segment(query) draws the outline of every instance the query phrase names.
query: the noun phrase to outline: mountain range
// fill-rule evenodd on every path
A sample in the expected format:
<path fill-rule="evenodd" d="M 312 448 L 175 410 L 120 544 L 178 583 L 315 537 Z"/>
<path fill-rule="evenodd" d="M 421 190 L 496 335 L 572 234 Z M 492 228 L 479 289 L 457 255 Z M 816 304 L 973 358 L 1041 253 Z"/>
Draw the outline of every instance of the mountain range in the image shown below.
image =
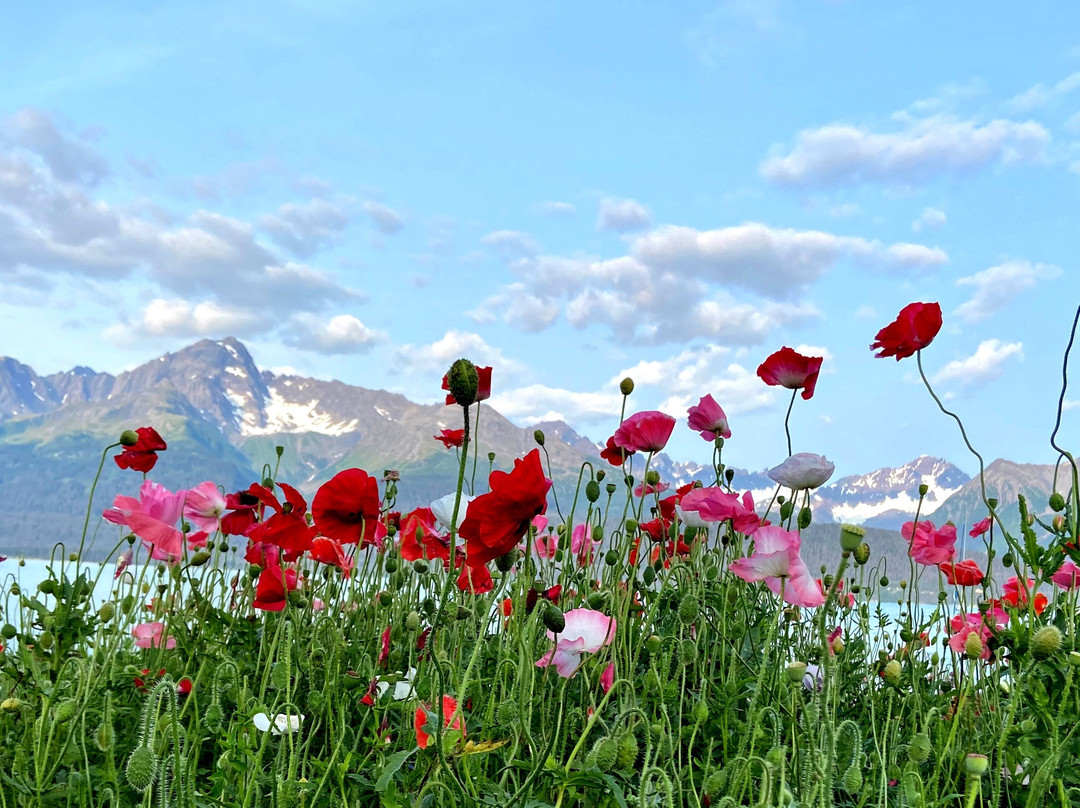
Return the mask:
<path fill-rule="evenodd" d="M 459 411 L 439 404 L 422 406 L 394 393 L 258 369 L 243 343 L 228 337 L 220 341 L 204 340 L 114 376 L 82 366 L 43 377 L 13 358 L 0 357 L 0 500 L 8 518 L 0 521 L 0 554 L 46 555 L 55 542 L 78 540 L 90 487 L 104 448 L 125 429 L 152 424 L 170 444 L 152 476 L 173 490 L 211 479 L 230 490 L 242 488 L 280 464 L 277 476 L 309 494 L 338 471 L 358 465 L 379 477 L 385 468 L 400 471 L 398 507 L 411 508 L 449 492 L 457 471 L 457 455 L 432 438 L 443 428 L 459 428 Z M 815 523 L 852 522 L 892 531 L 913 518 L 918 506 L 920 483 L 929 486 L 919 514 L 965 527 L 985 515 L 977 482 L 947 460 L 922 456 L 900 467 L 843 477 L 816 490 L 812 501 Z M 549 421 L 522 428 L 485 406 L 481 416 L 475 478 L 481 491 L 494 452 L 494 466 L 504 468 L 536 446 L 533 431 L 541 429 L 557 494 L 570 500 L 583 461 L 607 470 L 611 482 L 617 471 L 598 458 L 602 444 L 583 436 L 562 421 Z M 1010 515 L 1018 493 L 1026 496 L 1038 513 L 1045 513 L 1053 477 L 1053 466 L 1025 466 L 998 459 L 986 469 L 987 489 Z M 651 465 L 671 487 L 692 481 L 716 482 L 713 468 L 660 456 Z M 765 472 L 734 469 L 733 487 L 753 492 L 755 502 L 766 507 L 777 489 Z M 106 497 L 131 490 L 131 476 L 107 460 L 103 468 L 95 511 L 108 504 Z M 472 457 L 467 478 L 474 479 Z"/>

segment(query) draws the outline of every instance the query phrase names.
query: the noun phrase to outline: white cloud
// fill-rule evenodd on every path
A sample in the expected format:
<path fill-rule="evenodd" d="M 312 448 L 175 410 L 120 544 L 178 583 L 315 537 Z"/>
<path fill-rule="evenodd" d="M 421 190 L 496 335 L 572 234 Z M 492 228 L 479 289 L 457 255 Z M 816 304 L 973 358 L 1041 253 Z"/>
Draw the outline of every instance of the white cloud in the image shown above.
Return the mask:
<path fill-rule="evenodd" d="M 947 217 L 944 211 L 935 207 L 927 207 L 918 218 L 913 221 L 911 225 L 912 229 L 916 232 L 920 232 L 924 229 L 929 230 L 935 230 L 944 226 L 947 222 Z"/>
<path fill-rule="evenodd" d="M 362 204 L 363 211 L 367 214 L 376 230 L 385 235 L 391 235 L 402 229 L 403 225 L 402 219 L 399 213 L 384 204 L 369 200 Z"/>
<path fill-rule="evenodd" d="M 553 218 L 574 216 L 576 212 L 576 207 L 571 203 L 559 201 L 550 201 L 542 204 L 541 208 L 541 212 L 546 215 Z"/>
<path fill-rule="evenodd" d="M 1011 111 L 1025 113 L 1048 104 L 1055 100 L 1071 93 L 1080 87 L 1080 72 L 1075 72 L 1053 85 L 1049 86 L 1038 84 L 1015 96 L 1007 102 L 1007 106 Z"/>
<path fill-rule="evenodd" d="M 325 354 L 354 354 L 367 352 L 376 345 L 388 340 L 388 335 L 384 332 L 369 327 L 354 316 L 345 314 L 335 316 L 327 320 L 311 313 L 300 313 L 291 318 L 287 328 L 286 342 L 293 346 Z"/>
<path fill-rule="evenodd" d="M 559 305 L 551 299 L 546 300 L 530 292 L 524 284 L 517 283 L 506 286 L 499 292 L 485 299 L 475 309 L 465 312 L 466 316 L 480 323 L 491 323 L 499 319 L 523 331 L 530 333 L 542 331 L 553 323 L 559 312 Z"/>
<path fill-rule="evenodd" d="M 944 173 L 974 170 L 993 163 L 1032 162 L 1042 160 L 1050 135 L 1044 127 L 1033 121 L 1023 123 L 1000 119 L 981 125 L 971 121 L 954 121 L 940 116 L 913 122 L 903 131 L 888 133 L 874 133 L 864 128 L 837 123 L 799 133 L 795 147 L 789 152 L 767 158 L 760 167 L 761 176 L 779 185 L 797 188 L 819 187 L 849 183 L 876 182 L 908 184 L 923 181 Z"/>
<path fill-rule="evenodd" d="M 468 359 L 478 366 L 491 366 L 498 369 L 499 373 L 517 373 L 523 369 L 520 363 L 506 357 L 501 350 L 490 345 L 479 334 L 453 329 L 446 332 L 444 336 L 432 343 L 424 345 L 405 344 L 399 347 L 396 352 L 397 363 L 410 371 L 425 372 L 434 370 L 445 371 L 453 361 L 463 357 Z"/>
<path fill-rule="evenodd" d="M 1003 372 L 1003 362 L 1013 355 L 1023 360 L 1022 343 L 1003 343 L 997 339 L 983 340 L 974 354 L 967 358 L 950 362 L 933 376 L 933 382 L 938 383 L 954 382 L 963 387 L 971 387 L 991 381 L 1001 376 Z"/>
<path fill-rule="evenodd" d="M 1066 411 L 1076 409 L 1080 409 L 1080 400 L 1071 400 L 1067 399 L 1062 402 L 1062 409 Z"/>
<path fill-rule="evenodd" d="M 518 231 L 500 230 L 488 234 L 481 239 L 480 243 L 496 252 L 503 260 L 508 261 L 536 255 L 538 248 L 535 242 L 529 234 Z"/>
<path fill-rule="evenodd" d="M 340 208 L 323 199 L 316 198 L 305 204 L 282 204 L 276 214 L 261 216 L 260 225 L 279 246 L 302 258 L 306 258 L 339 240 L 350 219 Z"/>
<path fill-rule="evenodd" d="M 970 276 L 962 277 L 955 282 L 957 286 L 972 286 L 975 290 L 971 299 L 957 307 L 955 311 L 965 322 L 972 323 L 985 319 L 1002 310 L 1021 292 L 1034 286 L 1038 281 L 1056 278 L 1061 274 L 1061 270 L 1053 265 L 1035 264 L 1023 260 L 1008 262 L 994 266 Z"/>
<path fill-rule="evenodd" d="M 652 215 L 649 209 L 635 200 L 629 199 L 605 198 L 600 201 L 597 224 L 597 229 L 610 231 L 623 232 L 641 230 L 647 228 L 652 223 Z"/>
<path fill-rule="evenodd" d="M 110 326 L 106 331 L 106 337 L 114 342 L 127 343 L 138 337 L 218 337 L 256 333 L 266 330 L 273 321 L 266 315 L 233 306 L 223 305 L 213 301 L 204 301 L 193 305 L 185 300 L 156 298 L 146 305 L 135 322 Z"/>
<path fill-rule="evenodd" d="M 27 107 L 0 121 L 0 144 L 22 148 L 39 156 L 56 180 L 91 187 L 96 185 L 109 174 L 108 162 L 97 151 L 85 136 L 71 137 L 61 132 L 49 115 L 35 108 Z"/>

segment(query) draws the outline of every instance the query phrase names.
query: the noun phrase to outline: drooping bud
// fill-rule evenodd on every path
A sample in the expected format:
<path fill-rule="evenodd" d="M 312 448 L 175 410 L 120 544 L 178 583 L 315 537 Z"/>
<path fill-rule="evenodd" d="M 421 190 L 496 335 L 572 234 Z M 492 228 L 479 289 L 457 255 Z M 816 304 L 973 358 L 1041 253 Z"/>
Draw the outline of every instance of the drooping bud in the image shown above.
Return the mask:
<path fill-rule="evenodd" d="M 644 481 L 646 485 L 656 486 L 660 481 L 660 473 L 654 470 L 649 470 L 645 475 Z"/>
<path fill-rule="evenodd" d="M 1030 646 L 1036 658 L 1045 659 L 1053 655 L 1062 647 L 1062 633 L 1056 626 L 1047 625 L 1038 629 L 1031 638 Z"/>
<path fill-rule="evenodd" d="M 920 765 L 928 760 L 932 747 L 930 739 L 925 733 L 918 733 L 912 739 L 908 749 L 908 757 L 913 762 Z"/>
<path fill-rule="evenodd" d="M 200 550 L 193 555 L 190 562 L 191 566 L 196 567 L 203 566 L 211 559 L 212 555 L 211 553 L 205 550 Z"/>
<path fill-rule="evenodd" d="M 678 610 L 678 615 L 679 619 L 684 625 L 688 625 L 692 623 L 700 617 L 700 603 L 696 596 L 691 595 L 686 597 L 679 603 Z"/>
<path fill-rule="evenodd" d="M 139 440 L 138 434 L 132 430 L 124 430 L 121 434 L 119 440 L 120 444 L 126 447 L 130 447 L 136 445 Z"/>
<path fill-rule="evenodd" d="M 800 509 L 797 520 L 799 529 L 804 530 L 808 528 L 812 521 L 812 514 L 811 509 L 807 506 Z"/>
<path fill-rule="evenodd" d="M 592 750 L 592 756 L 597 767 L 603 772 L 609 772 L 613 770 L 615 766 L 618 754 L 618 743 L 612 737 L 603 737 L 597 741 Z"/>
<path fill-rule="evenodd" d="M 860 526 L 848 524 L 842 524 L 840 531 L 840 542 L 842 550 L 847 553 L 856 553 L 866 534 L 866 530 Z"/>
<path fill-rule="evenodd" d="M 152 786 L 156 778 L 158 760 L 152 749 L 143 745 L 136 748 L 132 753 L 128 761 L 125 772 L 127 780 L 131 787 L 140 792 L 144 792 Z"/>
<path fill-rule="evenodd" d="M 457 360 L 451 365 L 446 378 L 449 391 L 457 404 L 463 407 L 468 407 L 475 403 L 479 384 L 479 377 L 475 365 L 467 359 L 463 358 Z"/>
<path fill-rule="evenodd" d="M 619 387 L 620 391 L 623 396 L 628 396 L 634 391 L 634 382 L 630 377 L 626 377 L 620 382 Z"/>
<path fill-rule="evenodd" d="M 595 503 L 600 497 L 600 489 L 599 484 L 596 480 L 591 480 L 586 484 L 585 491 L 587 500 L 591 503 Z"/>
<path fill-rule="evenodd" d="M 547 629 L 556 634 L 561 633 L 565 628 L 565 617 L 562 611 L 556 606 L 550 602 L 546 602 L 542 614 L 542 621 Z"/>

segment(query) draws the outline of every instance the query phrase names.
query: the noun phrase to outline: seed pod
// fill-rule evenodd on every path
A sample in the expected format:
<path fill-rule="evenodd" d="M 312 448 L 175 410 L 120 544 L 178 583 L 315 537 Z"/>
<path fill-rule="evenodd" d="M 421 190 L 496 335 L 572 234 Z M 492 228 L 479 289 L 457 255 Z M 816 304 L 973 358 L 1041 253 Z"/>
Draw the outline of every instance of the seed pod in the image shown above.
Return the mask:
<path fill-rule="evenodd" d="M 857 564 L 862 565 L 866 564 L 870 556 L 870 547 L 866 542 L 863 542 L 854 550 L 853 554 Z"/>
<path fill-rule="evenodd" d="M 556 606 L 550 602 L 546 602 L 542 614 L 542 620 L 546 628 L 555 634 L 561 633 L 565 628 L 565 617 L 562 611 Z"/>

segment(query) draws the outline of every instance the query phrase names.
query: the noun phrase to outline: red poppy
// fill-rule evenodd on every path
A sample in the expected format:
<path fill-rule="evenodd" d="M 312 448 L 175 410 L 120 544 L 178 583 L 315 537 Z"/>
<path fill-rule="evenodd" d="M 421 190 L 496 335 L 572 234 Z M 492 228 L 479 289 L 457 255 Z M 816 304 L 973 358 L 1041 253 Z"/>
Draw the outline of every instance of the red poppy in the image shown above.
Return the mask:
<path fill-rule="evenodd" d="M 442 442 L 446 448 L 462 447 L 464 440 L 464 429 L 443 429 L 439 435 L 433 436 L 435 440 Z"/>
<path fill-rule="evenodd" d="M 477 402 L 490 398 L 491 392 L 491 381 L 492 367 L 489 366 L 485 367 L 476 367 L 478 378 L 478 385 L 475 400 Z M 446 397 L 445 404 L 448 405 L 456 404 L 457 402 L 453 395 L 448 392 Z M 442 389 L 449 391 L 448 373 L 442 380 Z"/>
<path fill-rule="evenodd" d="M 466 733 L 462 714 L 456 710 L 458 706 L 456 699 L 445 694 L 442 698 L 442 705 L 444 728 L 459 730 L 463 737 Z M 430 715 L 437 720 L 429 705 L 425 704 L 416 709 L 414 720 L 417 744 L 422 749 L 427 748 L 430 736 L 426 730 Z"/>
<path fill-rule="evenodd" d="M 440 536 L 436 529 L 436 520 L 430 508 L 422 507 L 414 510 L 405 516 L 398 534 L 400 538 L 399 550 L 403 560 L 412 561 L 422 558 L 430 560 L 438 558 L 445 562 L 449 560 L 449 544 L 446 538 Z"/>
<path fill-rule="evenodd" d="M 354 564 L 353 560 L 346 555 L 343 546 L 335 539 L 322 536 L 318 536 L 313 539 L 310 554 L 313 559 L 321 563 L 337 567 L 342 570 L 344 578 L 349 579 Z"/>
<path fill-rule="evenodd" d="M 533 449 L 525 458 L 516 460 L 512 472 L 493 471 L 489 478 L 490 491 L 478 497 L 469 504 L 467 515 L 459 531 L 466 544 L 467 564 L 476 567 L 481 566 L 513 549 L 527 532 L 533 517 L 545 512 L 547 504 L 547 492 L 552 483 L 544 477 L 538 449 Z"/>
<path fill-rule="evenodd" d="M 337 540 L 343 544 L 353 544 L 381 546 L 381 535 L 386 529 L 380 524 L 381 506 L 376 479 L 357 467 L 340 472 L 320 487 L 313 500 L 312 511 L 315 526 L 319 533 Z"/>
<path fill-rule="evenodd" d="M 1026 607 L 1029 593 L 1034 589 L 1034 581 L 1026 578 L 1026 586 L 1022 588 L 1017 577 L 1013 576 L 1004 583 L 1002 601 L 1006 602 L 1015 607 Z M 1041 593 L 1036 593 L 1033 602 L 1033 608 L 1036 615 L 1041 615 L 1048 604 L 1047 596 Z"/>
<path fill-rule="evenodd" d="M 974 560 L 969 558 L 954 564 L 947 561 L 938 565 L 950 585 L 959 586 L 977 586 L 985 576 Z"/>
<path fill-rule="evenodd" d="M 614 446 L 634 451 L 657 452 L 664 448 L 675 426 L 676 419 L 665 413 L 657 411 L 647 411 L 637 413 L 625 419 L 613 435 Z"/>
<path fill-rule="evenodd" d="M 307 502 L 296 489 L 284 483 L 277 483 L 285 496 L 285 503 L 280 503 L 271 490 L 257 484 L 252 484 L 248 491 L 275 512 L 268 519 L 250 528 L 246 536 L 252 541 L 274 544 L 284 552 L 286 560 L 293 560 L 310 549 L 316 529 L 309 525 L 306 518 Z"/>
<path fill-rule="evenodd" d="M 489 592 L 494 588 L 494 582 L 488 568 L 484 565 L 464 565 L 457 581 L 458 588 L 462 591 L 467 591 L 477 595 Z"/>
<path fill-rule="evenodd" d="M 220 527 L 223 535 L 246 535 L 248 530 L 257 522 L 255 508 L 259 503 L 260 499 L 252 494 L 247 490 L 226 494 L 226 507 L 229 511 L 221 516 Z"/>
<path fill-rule="evenodd" d="M 377 661 L 377 666 L 382 666 L 389 659 L 390 649 L 391 627 L 389 624 L 381 635 L 380 646 L 380 650 Z"/>
<path fill-rule="evenodd" d="M 149 668 L 145 668 L 141 670 L 141 676 L 137 676 L 133 677 L 133 683 L 140 692 L 144 692 L 148 689 L 149 685 L 154 684 L 156 680 L 166 675 L 166 669 L 160 669 L 156 676 L 152 676 Z"/>
<path fill-rule="evenodd" d="M 182 677 L 176 684 L 175 689 L 178 696 L 185 697 L 189 695 L 193 688 L 193 683 L 191 679 L 187 677 Z"/>
<path fill-rule="evenodd" d="M 297 587 L 297 574 L 294 569 L 275 566 L 269 566 L 263 570 L 258 579 L 253 607 L 265 611 L 280 611 L 284 609 L 288 597 L 288 593 Z"/>
<path fill-rule="evenodd" d="M 767 385 L 784 387 L 791 390 L 803 389 L 802 396 L 804 400 L 810 399 L 814 393 L 823 358 L 805 356 L 786 346 L 772 354 L 758 367 L 757 374 Z"/>
<path fill-rule="evenodd" d="M 601 451 L 600 456 L 610 464 L 614 466 L 621 466 L 624 462 L 626 458 L 636 453 L 635 452 L 618 446 L 615 443 L 614 436 L 607 438 L 606 447 Z"/>
<path fill-rule="evenodd" d="M 936 336 L 942 326 L 942 312 L 939 304 L 915 302 L 904 307 L 894 321 L 879 331 L 870 347 L 872 351 L 878 351 L 875 356 L 879 358 L 894 356 L 898 360 L 910 356 L 930 344 Z"/>
<path fill-rule="evenodd" d="M 167 450 L 167 444 L 152 427 L 141 427 L 135 430 L 138 437 L 137 441 L 129 446 L 125 446 L 121 454 L 114 457 L 115 462 L 122 469 L 130 469 L 145 473 L 149 472 L 157 462 L 157 452 Z"/>

